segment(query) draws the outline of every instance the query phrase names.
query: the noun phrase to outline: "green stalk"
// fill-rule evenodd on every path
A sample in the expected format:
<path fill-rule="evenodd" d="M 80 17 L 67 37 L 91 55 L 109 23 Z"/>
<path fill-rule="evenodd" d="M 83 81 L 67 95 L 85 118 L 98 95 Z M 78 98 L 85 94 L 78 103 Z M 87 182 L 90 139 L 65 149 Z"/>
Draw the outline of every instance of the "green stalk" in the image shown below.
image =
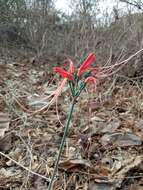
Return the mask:
<path fill-rule="evenodd" d="M 69 84 L 71 92 L 73 97 L 75 96 L 75 92 L 74 87 L 72 81 L 69 81 Z"/>
<path fill-rule="evenodd" d="M 83 86 L 81 86 L 79 91 L 75 94 L 76 99 L 80 96 L 81 92 L 85 89 L 86 85 L 87 84 L 83 84 Z"/>
<path fill-rule="evenodd" d="M 58 169 L 58 166 L 60 159 L 64 146 L 64 145 L 67 135 L 69 128 L 69 126 L 71 119 L 74 108 L 75 103 L 75 99 L 73 99 L 70 110 L 67 120 L 66 126 L 65 127 L 64 132 L 60 146 L 59 151 L 55 165 L 51 180 L 48 187 L 48 190 L 53 190 L 53 187 L 54 179 Z"/>

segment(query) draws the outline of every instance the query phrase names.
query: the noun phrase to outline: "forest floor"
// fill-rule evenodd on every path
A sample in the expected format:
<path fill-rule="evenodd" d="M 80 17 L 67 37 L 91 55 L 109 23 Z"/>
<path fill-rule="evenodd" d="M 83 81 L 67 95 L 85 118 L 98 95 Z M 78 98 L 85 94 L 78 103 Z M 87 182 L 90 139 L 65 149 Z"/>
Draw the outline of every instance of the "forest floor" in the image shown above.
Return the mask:
<path fill-rule="evenodd" d="M 84 92 L 76 105 L 64 150 L 59 164 L 57 177 L 54 186 L 54 190 L 139 190 L 143 190 L 143 94 L 142 87 L 137 83 L 132 83 L 127 80 L 120 84 L 111 79 L 109 82 L 99 84 L 97 88 L 97 93 Z M 63 94 L 59 99 L 57 108 L 59 113 L 57 115 L 56 106 L 52 105 L 49 110 L 44 109 L 43 111 L 34 113 L 34 111 L 47 104 L 49 100 L 45 98 L 56 88 L 56 83 L 51 85 L 50 81 L 53 76 L 48 70 L 48 66 L 32 66 L 31 64 L 10 62 L 6 64 L 0 63 L 0 190 L 46 190 L 53 171 L 55 159 L 57 154 L 63 133 L 64 125 L 69 107 L 70 103 L 70 98 L 66 87 Z"/>

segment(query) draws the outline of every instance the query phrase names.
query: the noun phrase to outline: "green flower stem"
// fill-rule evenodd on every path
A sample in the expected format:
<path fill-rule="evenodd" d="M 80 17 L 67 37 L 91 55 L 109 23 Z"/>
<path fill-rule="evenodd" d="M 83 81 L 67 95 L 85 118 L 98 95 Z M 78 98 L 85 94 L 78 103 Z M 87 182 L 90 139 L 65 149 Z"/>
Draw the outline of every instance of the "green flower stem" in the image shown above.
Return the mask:
<path fill-rule="evenodd" d="M 69 81 L 69 84 L 72 95 L 74 98 L 75 92 L 74 87 L 72 81 Z"/>
<path fill-rule="evenodd" d="M 86 85 L 85 83 L 76 94 L 76 96 L 75 94 L 76 99 L 80 96 L 81 92 L 85 89 Z"/>
<path fill-rule="evenodd" d="M 48 190 L 53 190 L 53 187 L 54 179 L 58 169 L 58 166 L 60 159 L 64 146 L 67 135 L 69 128 L 69 126 L 71 119 L 74 108 L 75 103 L 76 103 L 75 99 L 73 99 L 70 110 L 67 120 L 67 122 L 65 127 L 63 136 L 60 146 L 59 151 L 55 165 L 51 180 L 48 187 Z"/>

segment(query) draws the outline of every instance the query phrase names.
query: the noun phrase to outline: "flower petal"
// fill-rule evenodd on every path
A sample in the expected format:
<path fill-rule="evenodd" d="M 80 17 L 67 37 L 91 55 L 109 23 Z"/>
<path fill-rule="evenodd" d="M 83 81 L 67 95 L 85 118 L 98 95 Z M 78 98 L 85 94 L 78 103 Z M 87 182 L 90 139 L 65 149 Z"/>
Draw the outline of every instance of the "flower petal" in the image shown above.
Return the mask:
<path fill-rule="evenodd" d="M 91 77 L 87 77 L 85 80 L 85 83 L 92 83 L 96 84 L 96 80 L 95 77 L 89 76 Z"/>
<path fill-rule="evenodd" d="M 89 83 L 95 85 L 92 87 L 95 87 L 91 89 L 94 91 L 96 91 L 97 81 L 96 83 L 96 78 L 91 76 L 89 78 L 88 76 L 85 80 L 85 83 Z"/>
<path fill-rule="evenodd" d="M 78 70 L 77 76 L 80 77 L 83 72 L 87 70 L 90 66 L 96 59 L 95 55 L 92 53 L 91 52 L 82 64 Z"/>
<path fill-rule="evenodd" d="M 54 67 L 53 70 L 55 72 L 62 76 L 64 78 L 66 78 L 70 80 L 73 80 L 73 76 L 70 72 L 66 71 L 60 67 Z"/>
<path fill-rule="evenodd" d="M 70 65 L 69 70 L 68 69 L 69 73 L 73 74 L 75 69 L 74 70 L 74 65 L 71 59 L 68 59 L 68 61 Z"/>

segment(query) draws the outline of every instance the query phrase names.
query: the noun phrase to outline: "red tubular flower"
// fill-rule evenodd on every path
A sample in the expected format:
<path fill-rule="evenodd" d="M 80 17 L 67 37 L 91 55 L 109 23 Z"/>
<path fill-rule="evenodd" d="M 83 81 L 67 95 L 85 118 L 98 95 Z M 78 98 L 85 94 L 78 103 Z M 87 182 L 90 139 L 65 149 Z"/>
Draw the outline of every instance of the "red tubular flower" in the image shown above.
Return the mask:
<path fill-rule="evenodd" d="M 85 80 L 85 83 L 94 83 L 96 86 L 96 81 L 95 77 L 89 76 L 91 77 L 87 77 Z"/>
<path fill-rule="evenodd" d="M 96 83 L 96 78 L 92 76 L 88 77 L 87 77 L 84 82 L 87 84 L 88 83 L 93 84 L 93 87 L 95 87 L 91 89 L 94 91 L 96 91 L 97 81 Z"/>
<path fill-rule="evenodd" d="M 68 69 L 69 73 L 73 74 L 75 69 L 74 70 L 74 65 L 71 59 L 68 59 L 68 61 L 70 65 L 69 70 Z"/>
<path fill-rule="evenodd" d="M 66 71 L 60 67 L 54 67 L 53 70 L 55 72 L 62 76 L 64 78 L 66 78 L 70 80 L 74 80 L 73 76 L 70 72 Z"/>
<path fill-rule="evenodd" d="M 95 55 L 92 53 L 90 53 L 86 59 L 82 64 L 78 70 L 77 76 L 80 77 L 83 72 L 87 70 L 90 66 L 96 59 Z"/>
<path fill-rule="evenodd" d="M 73 61 L 71 59 L 67 59 L 64 64 L 64 68 L 65 68 L 69 67 L 68 72 L 72 74 L 73 74 L 75 70 Z"/>

